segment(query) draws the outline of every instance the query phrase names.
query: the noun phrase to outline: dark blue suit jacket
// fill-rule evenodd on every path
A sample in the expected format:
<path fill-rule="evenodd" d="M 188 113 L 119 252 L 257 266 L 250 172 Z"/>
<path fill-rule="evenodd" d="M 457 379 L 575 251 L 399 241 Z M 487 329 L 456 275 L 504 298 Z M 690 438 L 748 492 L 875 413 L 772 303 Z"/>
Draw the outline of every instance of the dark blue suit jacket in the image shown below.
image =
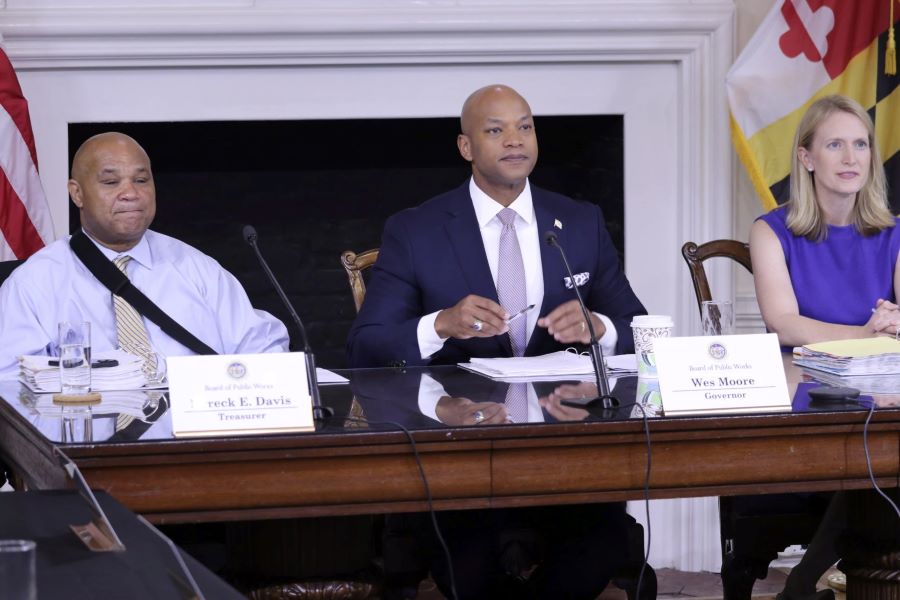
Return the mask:
<path fill-rule="evenodd" d="M 512 356 L 508 335 L 464 340 L 448 339 L 441 350 L 428 359 L 421 360 L 416 331 L 419 319 L 427 314 L 451 307 L 467 295 L 474 294 L 497 301 L 497 293 L 486 256 L 467 182 L 458 188 L 433 198 L 418 207 L 401 211 L 386 221 L 379 257 L 369 279 L 365 301 L 350 331 L 348 343 L 348 364 L 353 368 L 397 365 L 450 364 L 467 361 L 472 357 Z M 630 323 L 632 316 L 647 313 L 628 283 L 598 207 L 531 186 L 539 233 L 554 229 L 575 273 L 590 272 L 590 278 L 580 289 L 589 310 L 609 316 L 618 331 L 617 353 L 634 352 Z M 575 291 L 564 286 L 565 269 L 557 249 L 540 244 L 544 286 L 541 317 L 575 297 Z M 526 349 L 526 356 L 540 355 L 565 348 L 542 328 L 536 326 Z M 562 223 L 562 229 L 554 228 L 555 219 Z"/>

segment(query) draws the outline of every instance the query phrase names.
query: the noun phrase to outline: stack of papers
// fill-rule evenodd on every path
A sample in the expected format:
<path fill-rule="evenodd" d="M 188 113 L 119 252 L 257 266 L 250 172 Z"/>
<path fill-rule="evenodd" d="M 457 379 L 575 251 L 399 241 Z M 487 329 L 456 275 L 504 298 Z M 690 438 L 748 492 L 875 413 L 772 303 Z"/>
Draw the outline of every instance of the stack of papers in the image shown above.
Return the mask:
<path fill-rule="evenodd" d="M 317 381 L 318 385 L 324 385 L 345 384 L 349 383 L 349 379 L 329 370 L 317 367 L 316 370 Z"/>
<path fill-rule="evenodd" d="M 551 381 L 563 379 L 594 381 L 594 370 L 590 356 L 569 351 L 559 351 L 554 353 L 533 357 L 489 358 L 473 358 L 467 363 L 459 363 L 460 367 L 494 379 L 509 381 Z M 609 375 L 617 376 L 636 372 L 636 364 L 634 355 L 610 357 L 607 361 Z"/>
<path fill-rule="evenodd" d="M 25 405 L 31 407 L 38 415 L 57 417 L 75 413 L 76 411 L 85 409 L 93 416 L 116 414 L 128 415 L 140 419 L 145 417 L 144 407 L 151 401 L 151 394 L 160 395 L 165 392 L 136 390 L 124 391 L 104 391 L 101 402 L 97 405 L 86 407 L 74 407 L 58 405 L 53 402 L 53 394 L 40 394 L 23 389 L 20 399 Z"/>
<path fill-rule="evenodd" d="M 620 376 L 637 375 L 637 360 L 635 354 L 624 354 L 605 357 L 605 362 L 607 366 L 607 371 L 609 376 Z"/>
<path fill-rule="evenodd" d="M 146 387 L 147 381 L 142 369 L 142 359 L 120 349 L 96 353 L 92 358 L 92 362 L 103 360 L 114 360 L 118 362 L 117 366 L 91 369 L 91 391 L 132 390 Z M 40 355 L 19 356 L 19 381 L 33 391 L 41 393 L 55 393 L 60 391 L 59 358 Z M 49 365 L 52 360 L 55 364 Z"/>
<path fill-rule="evenodd" d="M 900 390 L 900 374 L 840 376 L 820 370 L 804 369 L 803 372 L 810 378 L 820 383 L 836 387 L 849 387 L 857 389 L 863 394 L 867 395 L 880 394 L 898 394 Z"/>
<path fill-rule="evenodd" d="M 860 339 L 831 341 L 808 345 L 793 349 L 794 364 L 842 377 L 875 376 L 896 375 L 900 374 L 900 341 L 891 337 L 876 337 Z"/>

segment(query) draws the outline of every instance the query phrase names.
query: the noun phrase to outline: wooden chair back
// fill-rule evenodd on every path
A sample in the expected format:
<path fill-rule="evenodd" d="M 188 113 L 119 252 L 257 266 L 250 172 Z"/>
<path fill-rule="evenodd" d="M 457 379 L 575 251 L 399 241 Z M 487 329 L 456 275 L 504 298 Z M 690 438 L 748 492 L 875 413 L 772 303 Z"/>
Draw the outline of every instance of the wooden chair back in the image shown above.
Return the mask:
<path fill-rule="evenodd" d="M 779 550 L 793 544 L 809 542 L 821 518 L 822 511 L 814 501 L 803 502 L 801 498 L 788 494 L 761 496 L 724 496 L 719 498 L 720 530 L 723 558 L 721 573 L 725 598 L 729 600 L 750 600 L 754 583 L 757 578 L 765 578 L 770 562 L 775 559 Z M 753 273 L 748 243 L 724 239 L 700 244 L 688 241 L 682 248 L 682 255 L 689 268 L 699 309 L 703 301 L 713 300 L 703 262 L 710 258 L 722 257 L 731 259 L 742 265 L 748 272 Z"/>
<path fill-rule="evenodd" d="M 341 262 L 347 274 L 357 313 L 359 312 L 365 297 L 366 289 L 362 271 L 372 266 L 378 258 L 379 249 L 375 248 L 358 253 L 350 250 L 344 251 L 341 255 Z"/>
<path fill-rule="evenodd" d="M 723 257 L 731 259 L 743 266 L 746 270 L 752 274 L 752 267 L 748 243 L 735 240 L 719 239 L 698 245 L 689 241 L 682 246 L 682 255 L 688 266 L 697 300 L 698 309 L 699 311 L 703 301 L 711 301 L 712 297 L 704 265 L 705 260 L 716 257 Z"/>

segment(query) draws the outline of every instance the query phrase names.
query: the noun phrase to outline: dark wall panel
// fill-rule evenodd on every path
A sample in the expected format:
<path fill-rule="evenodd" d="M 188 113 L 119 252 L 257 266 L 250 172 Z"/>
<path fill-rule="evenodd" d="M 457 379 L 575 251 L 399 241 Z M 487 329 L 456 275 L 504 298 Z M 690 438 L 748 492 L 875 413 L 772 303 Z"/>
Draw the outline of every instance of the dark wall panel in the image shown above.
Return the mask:
<path fill-rule="evenodd" d="M 90 135 L 114 129 L 135 137 L 150 154 L 157 186 L 157 216 L 152 229 L 180 238 L 216 258 L 243 283 L 256 307 L 270 311 L 287 323 L 296 346 L 296 330 L 239 233 L 244 223 L 254 224 L 259 233 L 259 245 L 305 323 L 320 366 L 335 368 L 344 366 L 344 342 L 355 312 L 338 255 L 345 249 L 362 250 L 378 246 L 385 217 L 462 183 L 471 171 L 456 149 L 457 118 L 422 119 L 156 123 L 90 123 L 70 125 L 70 156 Z M 621 254 L 623 246 L 623 148 L 621 116 L 550 116 L 537 118 L 541 158 L 531 179 L 535 184 L 599 204 L 606 215 L 613 238 Z M 69 223 L 77 227 L 78 213 L 72 206 Z"/>

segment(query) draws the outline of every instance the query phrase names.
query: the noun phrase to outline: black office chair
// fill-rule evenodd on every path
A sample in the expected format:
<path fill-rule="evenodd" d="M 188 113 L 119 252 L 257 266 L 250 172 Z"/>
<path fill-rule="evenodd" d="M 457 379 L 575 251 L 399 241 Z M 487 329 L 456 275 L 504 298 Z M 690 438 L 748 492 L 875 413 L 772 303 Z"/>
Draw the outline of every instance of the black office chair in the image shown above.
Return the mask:
<path fill-rule="evenodd" d="M 725 600 L 749 600 L 755 580 L 767 578 L 769 563 L 776 558 L 779 551 L 792 544 L 805 543 L 810 541 L 827 506 L 830 494 L 772 494 L 753 496 L 719 497 L 722 561 L 721 575 Z M 699 310 L 703 301 L 711 301 L 712 297 L 704 265 L 705 260 L 717 257 L 733 260 L 752 274 L 752 267 L 749 246 L 746 242 L 723 239 L 700 244 L 688 241 L 682 248 L 682 255 L 689 268 Z"/>
<path fill-rule="evenodd" d="M 25 261 L 23 260 L 11 260 L 9 261 L 0 261 L 0 286 L 5 281 L 12 272 L 14 270 Z"/>
<path fill-rule="evenodd" d="M 0 286 L 4 282 L 14 269 L 24 262 L 24 260 L 12 260 L 10 261 L 0 261 Z M 6 484 L 11 475 L 9 468 L 0 460 L 0 487 Z"/>

